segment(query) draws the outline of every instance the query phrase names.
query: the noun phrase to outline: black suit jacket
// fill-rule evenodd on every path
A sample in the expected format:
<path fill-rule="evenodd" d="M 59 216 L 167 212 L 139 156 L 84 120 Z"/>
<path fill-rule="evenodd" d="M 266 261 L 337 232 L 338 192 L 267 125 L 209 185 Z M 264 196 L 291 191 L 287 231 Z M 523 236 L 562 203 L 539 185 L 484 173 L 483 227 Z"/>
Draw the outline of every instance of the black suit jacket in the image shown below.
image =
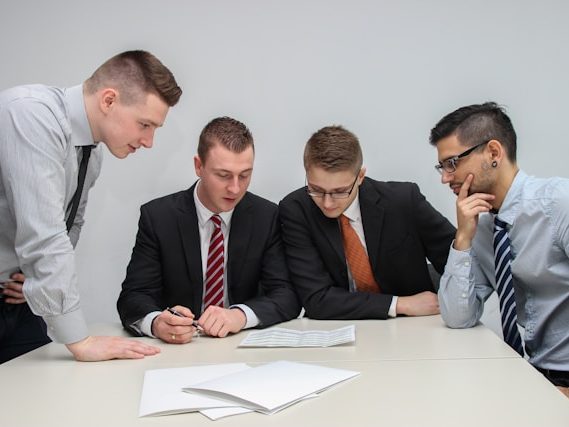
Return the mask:
<path fill-rule="evenodd" d="M 349 280 L 339 223 L 337 219 L 328 219 L 308 195 L 304 187 L 288 195 L 279 205 L 279 209 L 287 258 L 293 284 L 304 305 L 307 316 L 318 319 L 348 319 L 387 318 L 392 296 L 408 296 L 424 291 L 434 291 L 426 260 L 430 261 L 440 274 L 444 269 L 450 246 L 455 234 L 455 228 L 436 210 L 428 203 L 415 183 L 380 182 L 365 178 L 359 189 L 359 200 L 367 250 L 374 276 L 381 289 L 381 293 L 349 292 Z"/>
<path fill-rule="evenodd" d="M 124 327 L 132 333 L 139 334 L 130 325 L 152 311 L 163 311 L 167 306 L 181 305 L 189 307 L 197 318 L 201 315 L 203 287 L 203 279 L 198 220 L 193 195 L 195 184 L 190 189 L 154 200 L 142 206 L 138 232 L 131 259 L 117 304 L 118 311 Z M 232 216 L 228 246 L 227 273 L 227 290 L 230 304 L 244 303 L 253 310 L 261 322 L 259 326 L 264 327 L 296 317 L 300 311 L 300 303 L 290 283 L 279 227 L 277 206 L 273 203 L 247 192 L 235 209 Z"/>

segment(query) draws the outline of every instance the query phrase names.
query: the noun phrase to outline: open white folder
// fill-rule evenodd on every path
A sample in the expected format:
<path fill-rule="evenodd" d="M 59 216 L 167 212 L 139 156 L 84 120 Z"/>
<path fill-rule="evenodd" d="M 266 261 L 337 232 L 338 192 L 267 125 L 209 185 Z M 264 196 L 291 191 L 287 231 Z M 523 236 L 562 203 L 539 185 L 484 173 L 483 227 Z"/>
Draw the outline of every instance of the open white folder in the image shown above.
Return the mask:
<path fill-rule="evenodd" d="M 196 395 L 206 396 L 216 399 L 235 402 L 237 405 L 267 414 L 274 413 L 312 394 L 317 393 L 338 383 L 358 375 L 358 372 L 325 367 L 317 365 L 284 361 L 278 361 L 265 364 L 254 368 L 243 370 L 184 388 L 184 390 Z"/>
<path fill-rule="evenodd" d="M 234 363 L 166 369 L 149 370 L 145 372 L 144 381 L 139 410 L 139 416 L 164 415 L 197 411 L 201 409 L 226 407 L 238 407 L 239 403 L 223 401 L 203 395 L 191 394 L 183 392 L 182 388 L 192 384 L 198 383 L 241 371 L 251 369 L 248 365 L 241 363 Z"/>

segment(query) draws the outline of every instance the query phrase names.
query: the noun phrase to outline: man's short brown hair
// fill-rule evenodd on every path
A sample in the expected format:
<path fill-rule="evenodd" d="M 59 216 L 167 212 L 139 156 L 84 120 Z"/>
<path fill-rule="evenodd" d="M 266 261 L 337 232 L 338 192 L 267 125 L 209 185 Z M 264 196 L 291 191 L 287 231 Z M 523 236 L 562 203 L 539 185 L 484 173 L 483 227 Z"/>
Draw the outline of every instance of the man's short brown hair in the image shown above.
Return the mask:
<path fill-rule="evenodd" d="M 322 128 L 312 135 L 305 146 L 304 155 L 304 166 L 306 171 L 313 166 L 332 172 L 348 170 L 358 171 L 362 168 L 363 158 L 362 151 L 357 137 L 351 132 L 341 126 L 334 125 Z"/>
<path fill-rule="evenodd" d="M 168 68 L 161 63 L 155 56 L 148 52 L 140 50 L 134 50 L 121 53 L 111 58 L 101 65 L 85 83 L 86 92 L 91 94 L 105 87 L 111 87 L 117 89 L 121 97 L 121 101 L 126 104 L 139 103 L 145 94 L 152 93 L 157 95 L 171 107 L 177 103 L 182 93 L 182 89 L 178 85 L 173 75 Z"/>
<path fill-rule="evenodd" d="M 241 122 L 235 119 L 228 117 L 218 117 L 209 122 L 204 128 L 200 134 L 197 152 L 202 162 L 205 163 L 207 154 L 215 144 L 220 144 L 229 150 L 236 153 L 240 153 L 244 151 L 249 147 L 254 148 L 254 144 L 253 137 L 249 129 Z"/>

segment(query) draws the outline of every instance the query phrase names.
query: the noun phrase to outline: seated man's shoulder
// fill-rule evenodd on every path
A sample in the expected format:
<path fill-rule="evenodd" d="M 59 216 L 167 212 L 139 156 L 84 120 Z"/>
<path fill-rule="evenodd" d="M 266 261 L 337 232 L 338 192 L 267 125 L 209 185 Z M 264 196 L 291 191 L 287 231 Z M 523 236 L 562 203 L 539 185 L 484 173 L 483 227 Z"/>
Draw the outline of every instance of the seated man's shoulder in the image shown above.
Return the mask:
<path fill-rule="evenodd" d="M 157 210 L 170 209 L 176 207 L 185 208 L 183 207 L 188 206 L 189 203 L 193 203 L 193 197 L 191 189 L 187 189 L 163 196 L 154 199 L 147 202 L 142 205 L 141 209 L 148 210 Z"/>
<path fill-rule="evenodd" d="M 374 189 L 381 194 L 385 196 L 401 197 L 402 194 L 406 194 L 418 192 L 419 188 L 417 184 L 413 182 L 395 181 L 378 181 L 368 177 L 367 176 L 364 182 L 365 187 Z"/>
<path fill-rule="evenodd" d="M 243 199 L 240 203 L 242 203 L 251 207 L 255 210 L 267 213 L 268 212 L 273 212 L 277 210 L 277 204 L 267 199 L 250 192 L 247 192 Z"/>
<path fill-rule="evenodd" d="M 279 205 L 290 205 L 296 203 L 307 203 L 310 199 L 307 193 L 306 187 L 302 187 L 291 192 L 287 195 L 280 201 Z"/>

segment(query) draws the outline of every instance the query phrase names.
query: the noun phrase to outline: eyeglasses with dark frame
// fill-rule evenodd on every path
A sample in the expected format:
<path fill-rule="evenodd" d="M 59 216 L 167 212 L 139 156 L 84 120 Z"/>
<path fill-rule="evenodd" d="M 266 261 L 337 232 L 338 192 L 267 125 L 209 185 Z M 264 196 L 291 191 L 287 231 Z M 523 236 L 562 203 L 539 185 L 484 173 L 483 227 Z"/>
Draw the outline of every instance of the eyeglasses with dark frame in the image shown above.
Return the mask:
<path fill-rule="evenodd" d="M 446 159 L 434 166 L 437 171 L 442 175 L 443 174 L 443 170 L 448 173 L 454 173 L 457 168 L 457 164 L 460 159 L 465 157 L 472 153 L 476 149 L 488 143 L 492 140 L 487 141 L 483 142 L 472 147 L 458 155 Z"/>
<path fill-rule="evenodd" d="M 319 198 L 324 198 L 327 194 L 333 199 L 344 199 L 348 198 L 351 194 L 359 177 L 359 173 L 358 173 L 349 191 L 345 192 L 329 192 L 315 191 L 310 189 L 306 183 L 306 190 L 308 195 L 312 197 Z"/>

